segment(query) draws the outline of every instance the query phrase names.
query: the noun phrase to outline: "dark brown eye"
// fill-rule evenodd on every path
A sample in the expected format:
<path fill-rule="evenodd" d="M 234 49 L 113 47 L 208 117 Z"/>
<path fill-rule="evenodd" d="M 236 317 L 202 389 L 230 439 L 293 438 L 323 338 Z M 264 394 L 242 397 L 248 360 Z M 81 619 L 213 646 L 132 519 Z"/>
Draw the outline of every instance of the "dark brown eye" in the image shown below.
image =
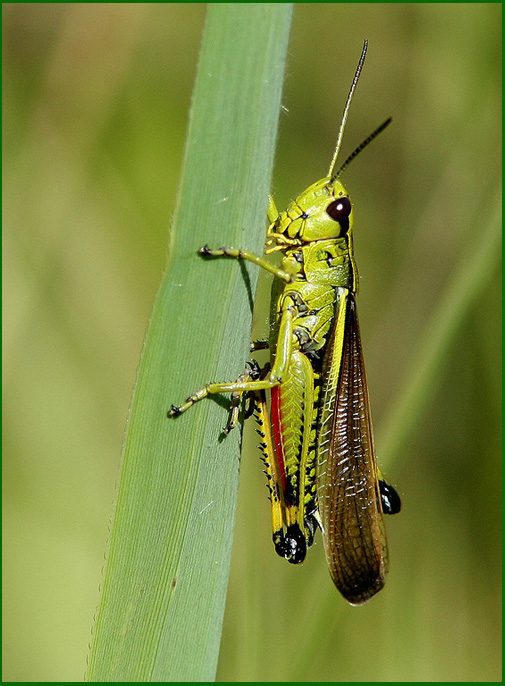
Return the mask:
<path fill-rule="evenodd" d="M 352 208 L 350 200 L 347 196 L 343 196 L 330 203 L 326 210 L 327 214 L 333 219 L 339 223 L 343 230 L 343 233 L 346 233 L 349 227 L 349 221 L 348 219 Z"/>

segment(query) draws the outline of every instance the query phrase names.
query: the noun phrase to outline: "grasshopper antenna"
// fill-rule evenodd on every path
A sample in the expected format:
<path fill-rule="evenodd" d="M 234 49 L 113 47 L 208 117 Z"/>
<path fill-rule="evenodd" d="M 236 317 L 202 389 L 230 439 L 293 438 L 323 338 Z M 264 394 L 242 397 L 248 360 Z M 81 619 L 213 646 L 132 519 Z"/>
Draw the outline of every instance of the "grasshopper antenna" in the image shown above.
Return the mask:
<path fill-rule="evenodd" d="M 354 158 L 377 137 L 391 122 L 392 118 L 390 117 L 382 124 L 369 136 L 352 152 L 339 169 L 336 174 L 332 177 L 332 181 L 333 181 L 340 176 Z"/>
<path fill-rule="evenodd" d="M 359 79 L 365 59 L 368 45 L 368 40 L 365 39 L 361 55 L 357 67 L 351 86 L 344 109 L 341 123 L 339 131 L 335 150 L 331 162 L 327 176 L 334 179 L 333 172 L 337 159 L 341 145 L 344 130 L 347 119 L 351 101 Z"/>

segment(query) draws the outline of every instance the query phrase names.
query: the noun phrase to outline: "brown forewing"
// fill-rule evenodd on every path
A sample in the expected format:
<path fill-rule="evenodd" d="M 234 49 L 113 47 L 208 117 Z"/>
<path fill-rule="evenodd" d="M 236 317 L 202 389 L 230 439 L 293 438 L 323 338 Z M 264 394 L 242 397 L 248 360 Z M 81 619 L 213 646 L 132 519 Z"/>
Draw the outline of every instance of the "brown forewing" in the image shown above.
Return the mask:
<path fill-rule="evenodd" d="M 321 423 L 323 431 L 318 482 L 318 498 L 327 560 L 331 576 L 336 586 L 350 604 L 361 604 L 377 593 L 384 585 L 386 551 L 382 529 L 382 517 L 367 384 L 354 294 L 344 291 L 345 306 L 340 302 L 340 322 L 336 319 L 325 357 L 323 376 L 327 378 L 323 388 Z"/>

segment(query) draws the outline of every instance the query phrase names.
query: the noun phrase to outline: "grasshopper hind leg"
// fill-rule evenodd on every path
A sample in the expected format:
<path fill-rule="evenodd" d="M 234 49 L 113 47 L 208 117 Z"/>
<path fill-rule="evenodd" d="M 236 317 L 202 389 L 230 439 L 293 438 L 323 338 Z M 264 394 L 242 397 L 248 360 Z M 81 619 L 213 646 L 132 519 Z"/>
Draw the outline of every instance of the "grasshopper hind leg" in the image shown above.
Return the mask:
<path fill-rule="evenodd" d="M 299 564 L 305 561 L 307 549 L 307 540 L 304 533 L 300 529 L 297 523 L 287 527 L 286 534 L 284 538 L 284 556 L 286 560 L 292 564 Z"/>
<path fill-rule="evenodd" d="M 267 483 L 271 505 L 272 527 L 272 538 L 277 554 L 292 564 L 300 564 L 305 560 L 307 547 L 312 544 L 314 532 L 317 525 L 316 520 L 311 514 L 307 517 L 306 524 L 309 534 L 308 538 L 296 522 L 285 527 L 284 504 L 283 499 L 285 491 L 283 484 L 285 477 L 282 466 L 275 460 L 275 451 L 266 401 L 265 391 L 261 390 L 255 394 L 255 417 L 259 427 L 257 431 L 261 439 L 259 446 L 261 452 L 267 478 Z"/>
<path fill-rule="evenodd" d="M 313 543 L 316 530 L 320 526 L 316 509 L 313 513 L 307 515 L 305 519 L 305 524 L 306 532 L 302 532 L 298 524 L 287 527 L 286 535 L 284 537 L 282 553 L 277 551 L 280 555 L 284 557 L 292 564 L 301 564 L 305 559 L 307 550 Z"/>

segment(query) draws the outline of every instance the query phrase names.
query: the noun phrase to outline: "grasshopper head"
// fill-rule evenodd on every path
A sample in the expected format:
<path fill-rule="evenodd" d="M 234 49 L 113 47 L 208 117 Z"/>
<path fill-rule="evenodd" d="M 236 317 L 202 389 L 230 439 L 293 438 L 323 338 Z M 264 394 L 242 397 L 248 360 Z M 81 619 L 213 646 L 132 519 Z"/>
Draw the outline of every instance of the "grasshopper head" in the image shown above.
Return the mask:
<path fill-rule="evenodd" d="M 346 190 L 340 179 L 342 173 L 356 156 L 382 131 L 390 124 L 392 118 L 388 119 L 363 141 L 336 171 L 335 170 L 350 105 L 364 62 L 368 43 L 365 39 L 360 58 L 344 109 L 336 145 L 327 176 L 310 186 L 289 205 L 286 211 L 281 213 L 271 224 L 268 229 L 265 250 L 267 254 L 279 250 L 284 251 L 288 246 L 297 247 L 314 241 L 338 239 L 351 234 L 354 218 L 352 205 Z"/>
<path fill-rule="evenodd" d="M 268 243 L 298 245 L 319 240 L 340 238 L 350 232 L 352 228 L 354 217 L 352 205 L 346 189 L 339 179 L 332 179 L 326 177 L 313 184 L 297 197 L 269 228 L 268 233 Z"/>

